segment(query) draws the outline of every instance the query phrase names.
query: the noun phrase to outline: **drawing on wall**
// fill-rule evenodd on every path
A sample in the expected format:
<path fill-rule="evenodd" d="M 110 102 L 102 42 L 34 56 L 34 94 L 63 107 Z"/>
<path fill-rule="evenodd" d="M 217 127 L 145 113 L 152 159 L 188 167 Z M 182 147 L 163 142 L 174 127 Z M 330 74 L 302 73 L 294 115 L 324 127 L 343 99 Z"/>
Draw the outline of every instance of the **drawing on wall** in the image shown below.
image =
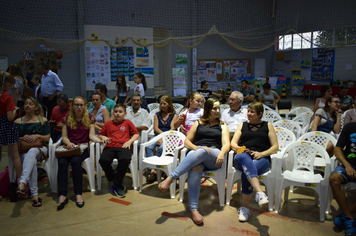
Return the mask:
<path fill-rule="evenodd" d="M 117 77 L 120 74 L 124 74 L 126 78 L 127 77 L 129 81 L 133 81 L 134 79 L 134 54 L 133 47 L 111 47 L 110 50 L 110 63 L 111 81 L 116 81 Z"/>
<path fill-rule="evenodd" d="M 109 79 L 110 75 L 109 52 L 109 47 L 107 46 L 87 46 L 85 49 L 85 56 L 86 60 L 85 64 L 86 68 L 86 81 L 87 89 L 89 89 L 94 90 L 95 86 L 96 83 L 100 82 L 104 84 L 108 84 Z"/>
<path fill-rule="evenodd" d="M 149 52 L 147 47 L 137 47 L 136 50 L 136 57 L 149 57 Z"/>

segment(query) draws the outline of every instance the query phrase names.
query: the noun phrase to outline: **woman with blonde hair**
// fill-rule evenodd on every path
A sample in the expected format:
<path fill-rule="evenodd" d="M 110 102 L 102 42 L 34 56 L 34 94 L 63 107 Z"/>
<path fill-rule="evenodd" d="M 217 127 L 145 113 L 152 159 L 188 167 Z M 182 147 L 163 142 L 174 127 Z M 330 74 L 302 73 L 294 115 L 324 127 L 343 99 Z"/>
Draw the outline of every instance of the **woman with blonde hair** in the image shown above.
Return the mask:
<path fill-rule="evenodd" d="M 95 136 L 95 120 L 93 116 L 89 115 L 86 105 L 86 100 L 82 97 L 78 96 L 73 99 L 69 115 L 63 119 L 62 130 L 62 141 L 69 149 L 81 144 L 87 143 L 89 146 L 89 141 L 98 142 L 102 142 L 99 138 Z M 75 156 L 58 158 L 58 181 L 59 199 L 57 207 L 57 210 L 62 210 L 68 202 L 67 192 L 68 172 L 68 165 L 71 164 L 72 168 L 72 175 L 74 188 L 74 192 L 76 196 L 76 206 L 80 208 L 84 207 L 84 201 L 82 195 L 82 169 L 81 164 L 85 159 L 89 157 L 88 149 L 85 149 L 81 155 Z"/>
<path fill-rule="evenodd" d="M 20 139 L 28 143 L 33 143 L 37 139 L 42 139 L 43 143 L 44 144 L 48 143 L 50 138 L 50 129 L 49 124 L 46 118 L 42 116 L 43 112 L 42 107 L 36 99 L 32 97 L 28 97 L 25 101 L 24 109 L 26 113 L 26 115 L 22 117 L 15 120 L 15 123 L 18 129 L 18 132 Z M 34 147 L 30 148 L 27 152 L 20 154 L 23 159 L 23 167 L 22 173 L 20 177 L 18 188 L 18 194 L 25 194 L 25 185 L 29 183 L 32 199 L 32 207 L 40 207 L 42 204 L 42 199 L 38 197 L 37 176 L 37 161 L 46 158 L 48 154 L 48 150 L 45 144 L 41 147 Z"/>

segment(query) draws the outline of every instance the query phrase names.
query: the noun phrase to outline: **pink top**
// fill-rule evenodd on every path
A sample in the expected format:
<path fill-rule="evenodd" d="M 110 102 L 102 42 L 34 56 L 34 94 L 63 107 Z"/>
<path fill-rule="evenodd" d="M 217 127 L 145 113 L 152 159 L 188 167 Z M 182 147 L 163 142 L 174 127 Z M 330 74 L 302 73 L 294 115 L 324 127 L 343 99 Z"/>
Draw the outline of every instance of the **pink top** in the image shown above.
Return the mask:
<path fill-rule="evenodd" d="M 63 119 L 63 123 L 66 123 L 67 127 L 68 138 L 70 141 L 70 142 L 75 144 L 82 143 L 89 143 L 90 138 L 89 140 L 90 127 L 87 129 L 83 124 L 81 121 L 77 123 L 77 128 L 75 129 L 71 129 L 69 125 L 67 124 L 68 116 L 67 116 Z M 90 124 L 94 124 L 95 122 L 95 118 L 89 114 Z"/>

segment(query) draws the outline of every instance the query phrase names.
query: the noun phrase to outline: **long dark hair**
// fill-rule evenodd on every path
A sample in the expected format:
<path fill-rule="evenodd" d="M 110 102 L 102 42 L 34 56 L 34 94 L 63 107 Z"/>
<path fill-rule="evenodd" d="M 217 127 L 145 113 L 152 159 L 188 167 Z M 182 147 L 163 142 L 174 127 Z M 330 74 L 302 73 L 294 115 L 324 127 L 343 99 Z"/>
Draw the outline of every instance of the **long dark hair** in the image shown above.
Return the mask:
<path fill-rule="evenodd" d="M 195 91 L 193 92 L 192 92 L 188 95 L 186 100 L 184 106 L 181 111 L 184 111 L 189 109 L 190 107 L 190 100 L 193 100 L 194 99 L 196 95 L 200 95 L 201 97 L 201 94 L 199 92 Z"/>
<path fill-rule="evenodd" d="M 324 112 L 328 112 L 330 109 L 329 103 L 333 102 L 333 99 L 337 99 L 337 97 L 330 96 L 332 97 L 328 98 L 325 104 L 325 107 L 323 109 L 326 111 Z M 334 124 L 335 124 L 337 119 L 337 115 L 336 113 L 338 112 L 333 112 L 331 116 L 335 122 Z"/>
<path fill-rule="evenodd" d="M 117 87 L 119 92 L 121 93 L 126 92 L 127 92 L 127 87 L 126 83 L 125 76 L 124 74 L 120 74 L 117 76 L 116 85 Z M 119 78 L 121 78 L 121 85 L 119 82 Z"/>
<path fill-rule="evenodd" d="M 141 78 L 141 82 L 142 82 L 144 89 L 145 92 L 147 90 L 147 86 L 146 79 L 144 75 L 145 74 L 140 73 L 142 72 L 137 72 L 135 75 L 139 78 Z"/>
<path fill-rule="evenodd" d="M 168 103 L 169 105 L 168 111 L 169 115 L 174 114 L 175 112 L 175 111 L 172 101 L 170 97 L 166 95 L 164 95 L 164 97 L 163 95 L 159 101 L 161 102 L 162 100 Z M 162 116 L 162 113 L 161 106 L 158 113 Z"/>

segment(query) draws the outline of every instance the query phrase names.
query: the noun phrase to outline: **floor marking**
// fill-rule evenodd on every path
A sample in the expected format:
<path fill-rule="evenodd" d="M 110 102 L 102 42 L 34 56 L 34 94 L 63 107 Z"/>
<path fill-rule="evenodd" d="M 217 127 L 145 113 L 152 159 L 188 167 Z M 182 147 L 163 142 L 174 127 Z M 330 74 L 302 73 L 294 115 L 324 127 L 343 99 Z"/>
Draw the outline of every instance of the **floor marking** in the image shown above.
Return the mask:
<path fill-rule="evenodd" d="M 126 201 L 115 198 L 110 198 L 109 201 L 110 201 L 121 204 L 128 206 L 129 205 L 133 203 Z"/>
<path fill-rule="evenodd" d="M 164 216 L 180 220 L 187 221 L 188 219 L 188 217 L 184 217 L 177 214 L 166 212 L 162 212 L 162 214 L 160 215 Z"/>

